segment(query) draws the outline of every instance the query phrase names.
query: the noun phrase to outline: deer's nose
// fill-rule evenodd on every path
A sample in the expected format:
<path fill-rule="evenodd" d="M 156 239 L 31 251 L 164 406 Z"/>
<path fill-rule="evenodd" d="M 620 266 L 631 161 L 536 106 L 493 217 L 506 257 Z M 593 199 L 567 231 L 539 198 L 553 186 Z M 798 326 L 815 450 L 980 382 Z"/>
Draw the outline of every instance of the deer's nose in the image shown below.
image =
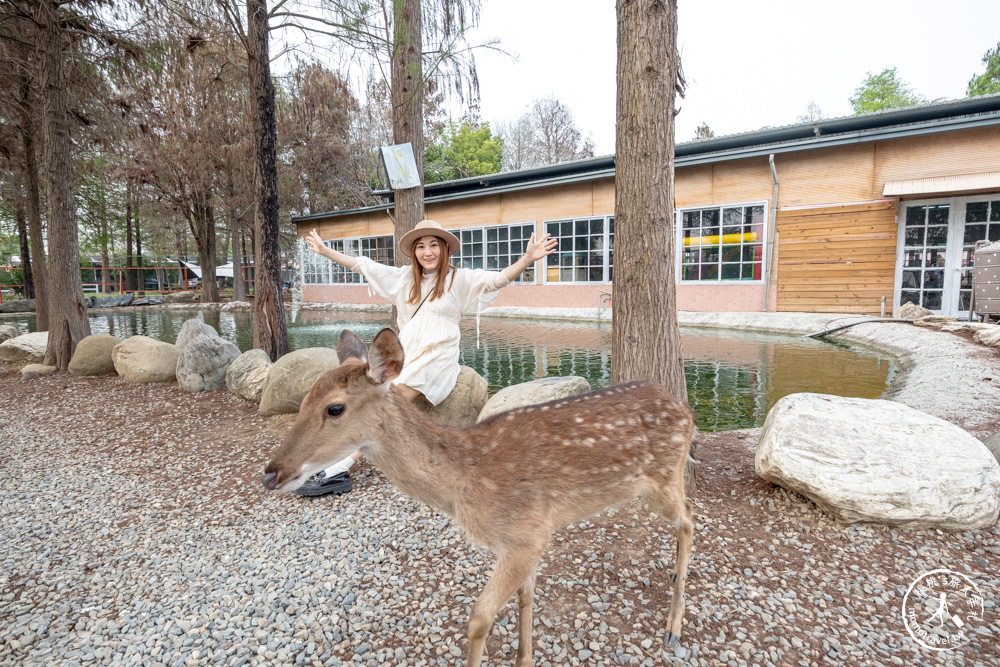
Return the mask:
<path fill-rule="evenodd" d="M 262 483 L 266 488 L 270 490 L 274 490 L 277 486 L 278 474 L 272 471 L 268 471 L 263 474 L 262 479 Z"/>

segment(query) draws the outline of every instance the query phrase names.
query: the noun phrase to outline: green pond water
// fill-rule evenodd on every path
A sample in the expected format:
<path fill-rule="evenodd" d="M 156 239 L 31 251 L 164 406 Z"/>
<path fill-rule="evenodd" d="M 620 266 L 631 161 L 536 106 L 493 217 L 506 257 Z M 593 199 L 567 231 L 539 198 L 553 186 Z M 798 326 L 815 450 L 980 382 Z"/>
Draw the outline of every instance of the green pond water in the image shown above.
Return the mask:
<path fill-rule="evenodd" d="M 792 393 L 811 392 L 876 399 L 884 393 L 898 370 L 892 356 L 861 347 L 795 336 L 726 330 L 682 328 L 682 345 L 689 398 L 703 431 L 731 430 L 762 425 L 768 410 L 782 397 Z M 487 380 L 491 394 L 506 386 L 548 376 L 578 375 L 586 378 L 594 389 L 608 386 L 610 379 L 611 324 L 604 323 L 482 317 L 478 338 L 474 317 L 462 321 L 462 347 L 460 363 L 472 367 Z M 91 333 L 107 333 L 123 338 L 138 334 L 173 343 L 186 319 L 201 318 L 243 351 L 252 348 L 252 315 L 247 312 L 222 312 L 214 310 L 135 309 L 90 312 Z M 293 350 L 311 347 L 334 347 L 342 329 L 352 329 L 368 342 L 390 321 L 387 313 L 301 311 L 289 323 L 289 341 Z M 0 322 L 10 324 L 27 333 L 34 330 L 34 316 L 4 317 Z"/>

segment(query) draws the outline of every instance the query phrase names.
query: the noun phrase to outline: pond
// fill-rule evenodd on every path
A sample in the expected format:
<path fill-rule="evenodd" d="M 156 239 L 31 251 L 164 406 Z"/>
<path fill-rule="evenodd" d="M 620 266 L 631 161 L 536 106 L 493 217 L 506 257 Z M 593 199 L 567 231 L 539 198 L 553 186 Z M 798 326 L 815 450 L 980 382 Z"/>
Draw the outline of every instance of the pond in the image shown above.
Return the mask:
<path fill-rule="evenodd" d="M 898 371 L 893 356 L 861 347 L 796 336 L 682 327 L 682 342 L 689 399 L 698 416 L 699 428 L 708 432 L 761 426 L 768 411 L 779 399 L 791 393 L 812 392 L 866 398 L 880 398 Z M 461 364 L 472 367 L 488 381 L 490 395 L 507 386 L 547 376 L 579 375 L 586 378 L 594 389 L 610 384 L 611 324 L 607 323 L 482 317 L 477 341 L 475 318 L 465 318 L 462 323 Z M 252 315 L 244 311 L 160 309 L 134 309 L 90 312 L 91 333 L 108 333 L 122 338 L 141 334 L 173 344 L 185 320 L 199 317 L 244 351 L 252 348 Z M 289 325 L 289 341 L 293 350 L 311 347 L 335 347 L 341 329 L 351 328 L 368 342 L 389 322 L 389 313 L 301 311 Z M 2 321 L 26 332 L 34 331 L 34 316 L 4 317 Z"/>

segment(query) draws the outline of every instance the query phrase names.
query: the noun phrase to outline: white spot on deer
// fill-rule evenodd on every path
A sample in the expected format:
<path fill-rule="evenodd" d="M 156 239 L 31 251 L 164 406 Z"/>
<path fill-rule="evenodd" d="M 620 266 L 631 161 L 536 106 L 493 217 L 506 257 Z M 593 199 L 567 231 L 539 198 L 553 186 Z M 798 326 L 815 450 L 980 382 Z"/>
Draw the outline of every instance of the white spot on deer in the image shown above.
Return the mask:
<path fill-rule="evenodd" d="M 584 421 L 582 417 L 576 417 L 575 420 L 576 423 L 581 423 Z"/>
<path fill-rule="evenodd" d="M 623 420 L 618 420 L 615 422 L 615 426 L 623 426 L 625 425 L 625 421 Z"/>

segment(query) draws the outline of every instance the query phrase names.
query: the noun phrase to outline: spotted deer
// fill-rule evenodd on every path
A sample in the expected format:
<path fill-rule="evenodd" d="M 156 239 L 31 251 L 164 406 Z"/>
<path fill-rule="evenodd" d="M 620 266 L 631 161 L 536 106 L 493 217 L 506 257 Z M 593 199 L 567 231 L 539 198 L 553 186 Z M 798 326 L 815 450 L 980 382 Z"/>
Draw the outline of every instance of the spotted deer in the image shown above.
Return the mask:
<path fill-rule="evenodd" d="M 655 512 L 673 523 L 677 537 L 673 597 L 667 621 L 666 646 L 673 646 L 681 635 L 685 586 L 693 533 L 692 510 L 685 496 L 683 474 L 696 421 L 689 406 L 655 383 L 636 382 L 502 413 L 464 429 L 436 426 L 391 383 L 404 365 L 402 348 L 394 331 L 385 328 L 375 338 L 370 349 L 352 332 L 344 330 L 337 344 L 341 366 L 319 378 L 301 405 L 299 416 L 265 469 L 262 481 L 267 489 L 290 492 L 316 472 L 359 449 L 402 492 L 451 516 L 476 542 L 496 552 L 496 568 L 473 607 L 468 626 L 468 667 L 481 665 L 487 635 L 501 607 L 516 592 L 519 612 L 517 667 L 532 666 L 532 610 L 536 567 L 555 530 L 635 497 L 644 498 Z"/>

